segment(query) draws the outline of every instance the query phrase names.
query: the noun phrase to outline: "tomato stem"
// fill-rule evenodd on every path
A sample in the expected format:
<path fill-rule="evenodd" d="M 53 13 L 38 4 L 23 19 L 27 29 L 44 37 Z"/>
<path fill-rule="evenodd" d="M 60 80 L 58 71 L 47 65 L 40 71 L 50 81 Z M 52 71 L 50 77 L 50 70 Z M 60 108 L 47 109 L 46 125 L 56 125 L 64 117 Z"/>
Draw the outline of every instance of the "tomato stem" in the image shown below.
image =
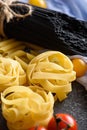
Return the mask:
<path fill-rule="evenodd" d="M 38 126 L 37 127 L 36 125 L 35 130 L 38 130 Z"/>
<path fill-rule="evenodd" d="M 60 117 L 58 117 L 55 115 L 54 114 L 55 121 L 56 119 L 57 128 L 58 130 L 58 124 L 62 121 L 67 125 L 66 128 L 62 129 L 63 130 L 67 130 L 71 127 L 70 124 L 69 124 Z"/>
<path fill-rule="evenodd" d="M 61 130 L 68 130 L 70 127 L 71 126 L 67 124 L 67 127 Z"/>

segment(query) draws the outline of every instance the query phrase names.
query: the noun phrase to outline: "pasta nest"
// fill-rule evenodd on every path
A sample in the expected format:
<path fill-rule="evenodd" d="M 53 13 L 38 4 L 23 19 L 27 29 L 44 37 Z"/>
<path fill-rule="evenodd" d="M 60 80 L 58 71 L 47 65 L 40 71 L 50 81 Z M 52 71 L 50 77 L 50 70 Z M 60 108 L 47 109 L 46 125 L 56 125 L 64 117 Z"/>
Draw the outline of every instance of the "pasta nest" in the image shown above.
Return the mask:
<path fill-rule="evenodd" d="M 39 89 L 37 90 L 39 91 L 35 92 L 28 87 L 22 86 L 12 86 L 14 87 L 10 87 L 6 89 L 5 89 L 3 93 L 1 93 L 2 109 L 2 113 L 4 117 L 7 121 L 7 125 L 9 129 L 10 130 L 27 130 L 31 127 L 38 125 L 41 125 L 46 126 L 51 118 L 52 118 L 53 113 L 54 99 L 54 98 L 50 91 L 48 94 L 46 92 Z M 31 85 L 30 87 L 32 87 Z M 37 85 L 36 87 L 38 87 Z"/>
<path fill-rule="evenodd" d="M 23 85 L 26 81 L 26 74 L 22 68 L 20 64 L 21 63 L 19 63 L 16 61 L 12 59 L 8 58 L 0 57 L 0 92 L 7 88 L 8 87 L 15 85 Z"/>
<path fill-rule="evenodd" d="M 41 87 L 48 92 L 50 91 L 51 92 L 57 95 L 55 96 L 61 101 L 66 98 L 68 93 L 72 91 L 72 89 L 71 82 L 75 80 L 76 78 L 76 73 L 77 72 L 73 71 L 73 65 L 71 61 L 67 56 L 60 52 L 56 51 L 49 51 L 42 53 L 38 55 L 34 58 L 31 61 L 28 66 L 27 72 L 28 78 L 29 85 L 30 84 L 37 85 Z"/>

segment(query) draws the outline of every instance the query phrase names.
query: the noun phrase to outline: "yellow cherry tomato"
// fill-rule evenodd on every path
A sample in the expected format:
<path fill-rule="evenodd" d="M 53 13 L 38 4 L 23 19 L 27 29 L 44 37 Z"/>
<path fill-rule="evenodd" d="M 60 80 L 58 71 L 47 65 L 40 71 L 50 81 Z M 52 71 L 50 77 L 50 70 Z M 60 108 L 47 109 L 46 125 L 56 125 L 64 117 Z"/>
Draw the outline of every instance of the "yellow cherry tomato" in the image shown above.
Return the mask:
<path fill-rule="evenodd" d="M 38 6 L 43 8 L 47 8 L 47 6 L 45 0 L 29 0 L 29 4 L 36 6 Z"/>
<path fill-rule="evenodd" d="M 87 70 L 87 66 L 85 62 L 81 59 L 80 58 L 76 58 L 72 60 L 73 65 L 74 69 L 73 67 L 74 71 L 76 71 L 76 77 L 80 77 L 84 75 L 85 74 Z"/>

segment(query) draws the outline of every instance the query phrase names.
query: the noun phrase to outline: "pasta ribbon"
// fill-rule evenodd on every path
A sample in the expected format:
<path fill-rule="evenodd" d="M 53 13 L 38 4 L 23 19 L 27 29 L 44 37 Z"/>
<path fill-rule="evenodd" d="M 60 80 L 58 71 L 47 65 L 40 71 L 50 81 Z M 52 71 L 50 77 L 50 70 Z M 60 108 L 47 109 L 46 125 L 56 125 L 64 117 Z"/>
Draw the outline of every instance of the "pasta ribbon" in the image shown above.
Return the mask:
<path fill-rule="evenodd" d="M 38 54 L 36 52 L 39 50 L 37 49 L 42 49 L 40 47 L 36 47 L 36 45 L 33 45 L 28 43 L 28 44 L 25 42 L 21 41 L 17 41 L 14 39 L 10 39 L 6 40 L 0 41 L 0 56 L 7 57 L 8 57 L 17 61 L 21 64 L 22 68 L 26 71 L 27 66 L 31 60 L 32 59 L 36 56 L 32 53 Z M 30 49 L 35 49 L 33 50 Z"/>
<path fill-rule="evenodd" d="M 31 60 L 28 66 L 27 72 L 28 80 L 29 84 L 33 84 L 33 85 L 37 84 L 41 87 L 48 92 L 50 91 L 51 92 L 56 94 L 57 98 L 61 101 L 66 98 L 68 93 L 72 91 L 72 89 L 71 82 L 75 80 L 76 78 L 76 74 L 73 70 L 73 65 L 71 61 L 67 56 L 60 52 L 56 51 L 49 51 L 42 53 L 37 56 Z"/>
<path fill-rule="evenodd" d="M 8 125 L 9 130 L 27 130 L 31 127 L 38 125 L 40 125 L 47 126 L 47 125 L 53 114 L 54 100 L 54 98 L 50 91 L 48 94 L 43 90 L 38 88 L 38 86 L 31 86 L 27 87 L 23 86 L 14 86 L 6 89 L 1 93 L 2 109 L 2 113 L 7 122 L 7 127 Z M 37 88 L 38 91 L 35 91 L 35 92 L 30 88 Z"/>
<path fill-rule="evenodd" d="M 15 85 L 22 85 L 26 83 L 26 74 L 24 70 L 22 68 L 19 62 L 17 62 L 17 61 L 10 58 L 0 57 L 0 92 L 1 92 L 8 87 Z"/>

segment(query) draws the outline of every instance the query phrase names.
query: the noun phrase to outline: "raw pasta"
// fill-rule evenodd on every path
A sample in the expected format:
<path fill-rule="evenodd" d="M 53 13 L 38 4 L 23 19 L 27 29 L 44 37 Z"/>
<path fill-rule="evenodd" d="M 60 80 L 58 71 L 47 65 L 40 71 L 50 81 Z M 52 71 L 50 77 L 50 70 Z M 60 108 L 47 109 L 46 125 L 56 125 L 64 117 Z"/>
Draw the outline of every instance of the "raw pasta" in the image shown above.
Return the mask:
<path fill-rule="evenodd" d="M 1 42 L 0 47 L 1 52 L 3 52 L 4 57 L 9 57 L 15 60 L 20 64 L 27 76 L 28 80 L 28 85 L 35 84 L 37 84 L 43 88 L 44 88 L 44 90 L 49 92 L 50 91 L 53 93 L 55 93 L 58 99 L 61 101 L 66 98 L 68 93 L 72 91 L 72 89 L 71 82 L 75 80 L 76 79 L 76 75 L 74 71 L 73 72 L 73 67 L 72 63 L 68 57 L 60 52 L 56 51 L 47 51 L 43 53 L 39 54 L 36 56 L 36 52 L 38 51 L 41 51 L 38 49 L 42 49 L 39 47 L 33 46 L 32 44 L 28 44 L 28 48 L 30 46 L 33 50 L 31 50 L 31 53 L 26 52 L 23 50 L 17 49 L 19 48 L 23 45 L 23 46 L 27 46 L 27 43 L 24 44 L 21 42 L 16 41 L 12 39 L 11 40 L 7 40 L 7 42 L 5 41 Z M 16 47 L 17 51 L 15 50 L 14 52 L 14 46 Z M 13 42 L 14 44 L 11 43 Z M 5 48 L 5 52 L 4 50 Z M 35 55 L 33 54 L 35 53 Z"/>
<path fill-rule="evenodd" d="M 29 47 L 33 49 L 29 51 L 29 53 L 24 51 L 24 48 L 25 50 L 27 44 L 11 39 L 12 40 L 7 40 L 0 43 L 0 87 L 2 107 L 2 113 L 7 122 L 8 129 L 11 130 L 27 130 L 31 127 L 38 125 L 41 125 L 46 126 L 51 118 L 53 114 L 53 110 L 55 99 L 59 99 L 61 101 L 63 100 L 68 96 L 66 95 L 72 91 L 72 87 L 71 83 L 76 79 L 76 74 L 73 70 L 73 65 L 69 58 L 65 55 L 63 53 L 56 51 L 47 51 L 43 53 L 39 54 L 36 52 L 41 52 L 40 48 L 41 49 L 44 49 L 43 48 L 35 46 L 31 44 L 28 44 L 28 48 Z M 55 94 L 55 96 L 52 95 Z"/>
<path fill-rule="evenodd" d="M 10 130 L 27 130 L 31 127 L 38 125 L 40 125 L 47 126 L 47 125 L 53 114 L 54 99 L 52 94 L 49 91 L 48 95 L 44 90 L 38 89 L 38 86 L 36 86 L 37 90 L 39 90 L 34 92 L 31 88 L 35 86 L 33 86 L 28 87 L 22 86 L 13 86 L 8 88 L 1 94 L 2 106 L 2 112 L 4 117 L 7 121 L 7 125 L 9 129 Z"/>
<path fill-rule="evenodd" d="M 37 47 L 33 45 L 33 46 L 32 45 L 28 43 L 28 44 L 24 42 L 13 40 L 15 39 L 12 39 L 8 40 L 4 40 L 1 42 L 0 43 L 0 55 L 3 57 L 9 57 L 18 61 L 26 72 L 27 66 L 31 60 L 32 59 L 36 56 L 35 55 L 31 53 L 36 53 L 33 49 L 32 51 L 31 48 L 28 47 L 35 47 L 33 48 L 35 49 L 36 47 L 36 51 L 41 47 Z M 30 51 L 30 53 L 23 50 L 27 49 L 25 48 L 30 49 L 29 51 Z"/>
<path fill-rule="evenodd" d="M 49 92 L 50 90 L 51 92 L 56 94 L 57 98 L 61 101 L 66 98 L 68 93 L 72 91 L 71 82 L 75 80 L 76 78 L 76 74 L 73 70 L 73 66 L 72 63 L 68 57 L 60 52 L 56 51 L 49 51 L 42 53 L 37 56 L 31 60 L 28 66 L 27 73 L 29 84 L 37 84 L 43 88 L 45 88 L 43 89 Z"/>
<path fill-rule="evenodd" d="M 8 87 L 15 85 L 22 85 L 26 83 L 26 74 L 22 67 L 21 67 L 20 63 L 15 60 L 14 60 L 10 58 L 0 57 L 0 92 L 1 92 Z"/>

